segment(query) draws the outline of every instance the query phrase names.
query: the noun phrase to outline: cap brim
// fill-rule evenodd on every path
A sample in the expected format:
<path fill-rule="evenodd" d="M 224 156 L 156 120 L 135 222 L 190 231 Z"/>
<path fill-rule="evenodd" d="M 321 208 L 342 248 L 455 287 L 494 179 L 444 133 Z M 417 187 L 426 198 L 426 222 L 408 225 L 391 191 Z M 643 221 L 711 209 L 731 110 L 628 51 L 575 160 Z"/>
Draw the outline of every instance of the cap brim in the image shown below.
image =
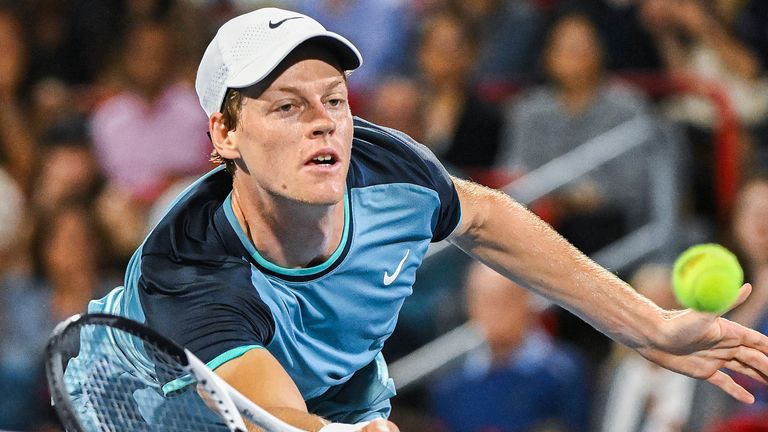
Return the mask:
<path fill-rule="evenodd" d="M 277 49 L 269 50 L 272 55 L 252 59 L 242 70 L 232 75 L 225 83 L 228 88 L 244 88 L 256 84 L 266 77 L 292 52 L 299 46 L 309 41 L 318 42 L 331 48 L 338 59 L 343 70 L 348 71 L 354 70 L 362 65 L 362 56 L 356 47 L 344 37 L 331 32 L 326 32 L 308 36 L 300 40 L 291 43 Z"/>

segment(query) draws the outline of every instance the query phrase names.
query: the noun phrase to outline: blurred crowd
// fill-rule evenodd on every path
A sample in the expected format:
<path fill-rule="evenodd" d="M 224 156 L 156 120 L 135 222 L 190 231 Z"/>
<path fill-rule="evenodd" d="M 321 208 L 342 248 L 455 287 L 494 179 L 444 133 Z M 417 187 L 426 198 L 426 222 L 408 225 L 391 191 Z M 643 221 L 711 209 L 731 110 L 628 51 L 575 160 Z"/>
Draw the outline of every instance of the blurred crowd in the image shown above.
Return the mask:
<path fill-rule="evenodd" d="M 429 147 L 454 174 L 502 189 L 586 143 L 608 139 L 608 147 L 638 138 L 632 122 L 642 119 L 647 145 L 629 147 L 597 168 L 529 204 L 531 208 L 586 253 L 595 253 L 649 220 L 654 204 L 650 196 L 654 163 L 647 150 L 655 145 L 680 147 L 677 169 L 680 242 L 658 246 L 667 251 L 618 273 L 662 307 L 678 307 L 670 293 L 668 257 L 693 240 L 723 242 L 738 254 L 755 292 L 730 318 L 767 333 L 768 329 L 768 55 L 768 2 L 757 0 L 284 0 L 0 0 L 0 390 L 0 430 L 59 431 L 44 380 L 43 349 L 54 324 L 85 309 L 87 301 L 120 284 L 129 258 L 175 195 L 197 176 L 212 168 L 206 118 L 193 88 L 197 62 L 216 29 L 229 18 L 257 7 L 273 5 L 304 12 L 358 45 L 365 64 L 349 78 L 352 113 L 383 125 L 400 129 Z M 487 432 L 496 431 L 713 432 L 768 431 L 768 388 L 741 376 L 738 380 L 757 394 L 756 405 L 741 407 L 705 385 L 660 369 L 587 329 L 566 312 L 549 305 L 479 264 L 469 265 L 452 251 L 427 263 L 384 354 L 392 361 L 468 318 L 474 323 L 485 343 L 417 388 L 404 391 L 394 401 L 394 417 L 403 430 Z"/>

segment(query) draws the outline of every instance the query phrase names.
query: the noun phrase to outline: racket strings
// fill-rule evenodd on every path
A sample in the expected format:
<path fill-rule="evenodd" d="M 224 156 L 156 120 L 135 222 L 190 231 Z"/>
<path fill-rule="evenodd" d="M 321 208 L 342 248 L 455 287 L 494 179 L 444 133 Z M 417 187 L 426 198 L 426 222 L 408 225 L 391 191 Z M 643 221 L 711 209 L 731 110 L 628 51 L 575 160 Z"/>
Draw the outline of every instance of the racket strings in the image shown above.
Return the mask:
<path fill-rule="evenodd" d="M 72 406 L 83 427 L 88 431 L 174 431 L 227 431 L 228 429 L 197 393 L 186 369 L 175 356 L 153 343 L 142 339 L 126 331 L 99 325 L 87 324 L 80 327 L 80 331 L 65 336 L 63 351 L 73 352 L 74 356 L 67 362 L 63 378 L 64 385 Z M 114 343 L 115 339 L 121 342 L 117 347 Z M 168 391 L 169 384 L 176 391 Z M 181 384 L 174 386 L 175 381 Z"/>

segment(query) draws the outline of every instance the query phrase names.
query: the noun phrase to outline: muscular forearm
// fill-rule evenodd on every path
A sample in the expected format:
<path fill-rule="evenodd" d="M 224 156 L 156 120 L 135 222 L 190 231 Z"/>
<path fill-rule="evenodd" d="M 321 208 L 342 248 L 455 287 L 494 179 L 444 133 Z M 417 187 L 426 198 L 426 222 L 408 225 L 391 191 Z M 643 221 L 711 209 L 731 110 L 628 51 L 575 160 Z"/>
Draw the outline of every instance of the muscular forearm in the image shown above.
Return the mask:
<path fill-rule="evenodd" d="M 247 397 L 252 401 L 280 419 L 296 427 L 309 431 L 319 431 L 327 422 L 320 417 L 309 413 L 301 395 L 295 384 L 275 358 L 265 349 L 252 349 L 241 356 L 225 363 L 215 370 L 217 374 Z M 251 427 L 255 431 L 259 431 L 257 427 Z"/>
<path fill-rule="evenodd" d="M 463 208 L 473 207 L 472 214 L 464 216 L 472 219 L 461 224 L 467 230 L 451 239 L 453 243 L 506 276 L 521 282 L 535 291 L 565 307 L 601 331 L 621 342 L 633 347 L 655 345 L 654 330 L 664 318 L 664 312 L 651 302 L 639 295 L 627 284 L 586 257 L 537 217 L 505 195 L 479 186 L 457 180 L 465 185 L 458 187 Z"/>

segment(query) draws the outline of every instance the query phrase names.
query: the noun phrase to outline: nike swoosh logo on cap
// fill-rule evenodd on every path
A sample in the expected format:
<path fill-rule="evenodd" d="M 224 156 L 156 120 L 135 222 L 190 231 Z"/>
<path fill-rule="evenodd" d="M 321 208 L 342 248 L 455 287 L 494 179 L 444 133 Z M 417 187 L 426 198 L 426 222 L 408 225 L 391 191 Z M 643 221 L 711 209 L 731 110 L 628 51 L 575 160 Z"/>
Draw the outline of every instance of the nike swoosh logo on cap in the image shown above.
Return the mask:
<path fill-rule="evenodd" d="M 276 22 L 269 21 L 269 27 L 270 29 L 274 29 L 280 26 L 285 22 L 289 20 L 298 19 L 304 18 L 300 16 L 295 16 L 297 17 L 288 17 Z"/>

